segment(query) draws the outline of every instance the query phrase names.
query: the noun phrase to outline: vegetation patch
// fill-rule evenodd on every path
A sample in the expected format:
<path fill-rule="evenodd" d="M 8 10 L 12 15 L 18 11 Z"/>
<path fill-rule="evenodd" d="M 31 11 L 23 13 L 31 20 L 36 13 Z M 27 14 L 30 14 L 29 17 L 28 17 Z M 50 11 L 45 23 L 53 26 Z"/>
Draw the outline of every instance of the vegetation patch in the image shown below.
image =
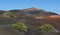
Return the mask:
<path fill-rule="evenodd" d="M 40 25 L 39 30 L 46 31 L 50 31 L 50 32 L 54 31 L 55 28 L 50 24 L 45 24 L 41 26 Z"/>
<path fill-rule="evenodd" d="M 20 15 L 17 13 L 10 12 L 6 12 L 2 14 L 4 15 L 2 16 L 8 17 L 12 17 L 14 18 Z"/>
<path fill-rule="evenodd" d="M 27 27 L 24 23 L 17 22 L 17 23 L 11 25 L 11 27 L 20 31 L 21 32 L 27 32 L 28 28 Z"/>

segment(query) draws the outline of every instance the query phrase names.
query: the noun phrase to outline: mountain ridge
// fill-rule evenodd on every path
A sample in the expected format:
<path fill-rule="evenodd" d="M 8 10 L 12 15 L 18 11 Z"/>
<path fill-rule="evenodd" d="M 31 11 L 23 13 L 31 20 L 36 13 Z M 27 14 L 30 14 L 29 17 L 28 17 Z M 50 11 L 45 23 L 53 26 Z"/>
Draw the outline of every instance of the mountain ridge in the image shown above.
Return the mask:
<path fill-rule="evenodd" d="M 8 12 L 12 12 L 22 14 L 37 14 L 48 15 L 59 15 L 59 14 L 47 11 L 45 11 L 45 10 L 33 7 L 25 9 L 20 10 L 20 9 L 9 10 L 7 11 L 3 10 L 0 10 L 0 13 Z"/>
<path fill-rule="evenodd" d="M 20 10 L 19 9 L 13 10 L 8 10 L 11 12 L 15 12 L 21 14 L 38 14 L 49 15 L 59 15 L 59 14 L 48 11 L 45 11 L 45 10 L 32 7 L 33 8 L 29 8 Z"/>

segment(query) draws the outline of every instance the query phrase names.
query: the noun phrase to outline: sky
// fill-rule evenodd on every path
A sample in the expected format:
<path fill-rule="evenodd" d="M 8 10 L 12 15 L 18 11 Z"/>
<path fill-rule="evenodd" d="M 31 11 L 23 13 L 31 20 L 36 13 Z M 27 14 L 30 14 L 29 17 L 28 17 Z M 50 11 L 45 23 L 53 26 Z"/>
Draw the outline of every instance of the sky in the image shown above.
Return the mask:
<path fill-rule="evenodd" d="M 60 0 L 0 0 L 0 10 L 6 10 L 19 9 L 24 9 L 33 7 L 46 10 L 47 11 L 52 11 L 52 12 L 60 14 Z"/>

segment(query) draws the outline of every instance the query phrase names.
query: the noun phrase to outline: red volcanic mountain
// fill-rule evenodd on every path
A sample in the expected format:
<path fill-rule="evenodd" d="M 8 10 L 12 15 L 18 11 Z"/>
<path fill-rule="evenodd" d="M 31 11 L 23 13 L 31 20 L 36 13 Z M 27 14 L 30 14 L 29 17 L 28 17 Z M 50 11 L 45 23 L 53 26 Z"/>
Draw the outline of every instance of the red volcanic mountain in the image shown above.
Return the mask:
<path fill-rule="evenodd" d="M 0 10 L 0 34 L 3 35 L 16 35 L 20 34 L 18 35 L 25 34 L 24 32 L 20 32 L 16 30 L 16 32 L 14 28 L 14 30 L 9 26 L 12 24 L 18 22 L 16 21 L 23 22 L 27 25 L 27 26 L 29 29 L 29 31 L 25 33 L 29 34 L 28 35 L 32 34 L 30 35 L 35 35 L 36 32 L 36 35 L 38 35 L 38 31 L 34 30 L 37 29 L 39 29 L 37 28 L 44 24 L 49 24 L 53 25 L 56 29 L 60 30 L 60 15 L 52 12 L 46 11 L 45 10 L 32 7 L 33 8 L 24 9 L 20 10 L 18 9 L 6 11 L 4 10 Z M 16 13 L 14 14 L 18 13 L 19 16 L 15 18 L 11 17 L 6 17 L 4 14 L 3 16 L 4 12 L 7 12 L 5 13 L 9 12 L 13 12 L 12 15 L 13 14 Z M 10 15 L 12 14 L 11 13 L 9 14 Z M 14 16 L 15 16 L 16 15 L 14 15 Z M 45 34 L 44 33 L 44 35 L 45 35 Z M 50 35 L 51 35 L 51 34 L 50 33 Z"/>
<path fill-rule="evenodd" d="M 34 8 L 33 6 L 32 8 L 28 8 L 28 9 L 22 9 L 23 10 L 15 9 L 15 10 L 9 10 L 9 12 L 18 13 L 20 16 L 17 18 L 15 19 L 10 18 L 9 20 L 8 18 L 0 18 L 1 21 L 0 22 L 3 24 L 7 23 L 7 24 L 11 24 L 13 21 L 16 22 L 16 21 L 26 20 L 24 21 L 28 27 L 31 27 L 32 26 L 32 27 L 38 28 L 39 26 L 43 24 L 46 24 L 46 23 L 52 24 L 55 28 L 60 29 L 60 16 L 57 14 L 56 13 L 46 11 L 42 9 Z M 0 10 L 0 12 L 2 12 L 3 13 L 7 11 L 2 11 Z M 1 21 L 3 21 L 2 23 Z M 4 19 L 2 20 L 2 19 Z M 11 20 L 13 20 L 11 21 Z M 10 22 L 12 22 L 10 23 Z M 6 22 L 5 21 L 6 21 Z"/>

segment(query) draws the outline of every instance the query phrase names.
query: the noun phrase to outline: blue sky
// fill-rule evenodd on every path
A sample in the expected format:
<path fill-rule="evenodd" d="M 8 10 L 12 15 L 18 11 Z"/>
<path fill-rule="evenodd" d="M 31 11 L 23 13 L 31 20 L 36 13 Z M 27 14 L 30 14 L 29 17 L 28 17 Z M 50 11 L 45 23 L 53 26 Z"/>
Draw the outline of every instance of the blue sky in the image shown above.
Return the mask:
<path fill-rule="evenodd" d="M 0 0 L 0 10 L 5 10 L 18 9 L 23 9 L 27 8 L 34 7 L 41 9 L 44 9 L 45 10 L 54 12 L 60 14 L 60 0 Z"/>

